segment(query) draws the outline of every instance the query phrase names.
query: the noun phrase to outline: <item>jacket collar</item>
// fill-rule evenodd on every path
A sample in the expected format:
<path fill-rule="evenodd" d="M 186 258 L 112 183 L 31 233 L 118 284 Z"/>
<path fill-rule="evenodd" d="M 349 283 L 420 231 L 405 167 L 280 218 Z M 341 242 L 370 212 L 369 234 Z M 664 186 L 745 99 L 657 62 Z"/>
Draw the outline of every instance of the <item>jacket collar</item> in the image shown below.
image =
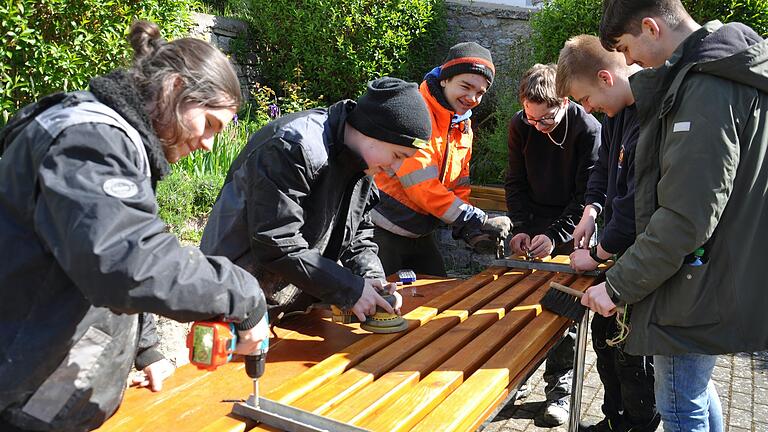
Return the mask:
<path fill-rule="evenodd" d="M 90 83 L 90 90 L 98 100 L 113 109 L 138 131 L 141 137 L 148 154 L 153 185 L 170 171 L 170 167 L 163 151 L 162 145 L 152 125 L 144 106 L 145 105 L 135 85 L 133 78 L 125 70 L 116 70 L 104 76 L 93 78 Z"/>
<path fill-rule="evenodd" d="M 328 115 L 329 129 L 332 136 L 330 140 L 329 155 L 333 160 L 351 174 L 361 173 L 368 168 L 367 164 L 363 158 L 346 145 L 344 140 L 345 134 L 345 128 L 348 115 L 356 107 L 356 102 L 351 100 L 344 100 L 331 105 L 328 109 Z"/>

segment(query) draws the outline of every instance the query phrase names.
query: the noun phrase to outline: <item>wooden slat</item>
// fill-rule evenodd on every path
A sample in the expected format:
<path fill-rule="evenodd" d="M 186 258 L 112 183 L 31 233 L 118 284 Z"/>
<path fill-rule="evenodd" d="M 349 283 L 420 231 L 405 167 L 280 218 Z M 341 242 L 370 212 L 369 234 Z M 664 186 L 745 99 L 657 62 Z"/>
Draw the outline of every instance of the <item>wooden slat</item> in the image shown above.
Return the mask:
<path fill-rule="evenodd" d="M 333 407 L 360 388 L 376 379 L 459 323 L 464 321 L 472 313 L 512 285 L 522 277 L 524 272 L 517 270 L 512 270 L 509 275 L 489 283 L 449 308 L 424 325 L 405 335 L 397 341 L 382 349 L 377 353 L 323 386 L 291 404 L 307 411 L 323 413 Z"/>
<path fill-rule="evenodd" d="M 323 384 L 333 377 L 340 375 L 347 369 L 392 343 L 404 335 L 404 332 L 387 335 L 373 335 L 366 338 L 329 357 L 305 372 L 285 381 L 282 385 L 264 395 L 268 398 L 283 403 L 292 403 Z M 422 323 L 429 321 L 440 312 L 454 304 L 463 297 L 473 292 L 505 272 L 507 268 L 497 267 L 491 267 L 462 283 L 450 291 L 439 296 L 404 316 L 409 322 L 409 331 Z"/>
<path fill-rule="evenodd" d="M 535 307 L 549 288 L 545 285 L 538 284 L 539 288 L 488 330 L 478 337 L 421 381 L 409 392 L 390 404 L 387 409 L 375 416 L 367 417 L 358 424 L 362 427 L 375 431 L 407 431 L 436 407 L 478 367 L 535 317 L 540 309 Z M 569 283 L 573 276 L 557 274 L 556 279 L 562 283 Z M 409 407 L 404 411 L 402 407 Z"/>
<path fill-rule="evenodd" d="M 476 195 L 474 194 L 483 195 L 499 196 L 503 198 L 505 195 L 505 191 L 503 187 L 486 186 L 478 185 L 471 185 L 471 195 Z"/>
<path fill-rule="evenodd" d="M 483 197 L 470 197 L 470 203 L 474 206 L 486 210 L 503 211 L 507 211 L 506 203 L 504 200 L 498 201 L 500 200 L 491 199 Z"/>
<path fill-rule="evenodd" d="M 476 423 L 476 419 L 492 405 L 504 391 L 523 366 L 529 363 L 530 352 L 539 352 L 543 343 L 557 337 L 562 328 L 567 325 L 568 320 L 548 311 L 544 312 L 538 316 L 515 337 L 500 350 L 435 409 L 430 412 L 411 432 L 458 431 L 466 431 Z M 570 286 L 583 292 L 592 284 L 593 278 L 580 278 Z"/>
<path fill-rule="evenodd" d="M 419 377 L 424 376 L 473 339 L 481 332 L 504 316 L 507 309 L 516 304 L 545 282 L 546 278 L 530 276 L 518 283 L 525 275 L 519 274 L 508 282 L 515 287 L 508 289 L 463 322 L 453 328 L 423 349 L 398 365 L 394 369 L 359 391 L 353 397 L 346 400 L 324 415 L 345 422 L 358 423 L 361 419 L 375 414 L 392 400 L 398 397 L 418 382 Z M 509 276 L 501 276 L 500 281 Z"/>

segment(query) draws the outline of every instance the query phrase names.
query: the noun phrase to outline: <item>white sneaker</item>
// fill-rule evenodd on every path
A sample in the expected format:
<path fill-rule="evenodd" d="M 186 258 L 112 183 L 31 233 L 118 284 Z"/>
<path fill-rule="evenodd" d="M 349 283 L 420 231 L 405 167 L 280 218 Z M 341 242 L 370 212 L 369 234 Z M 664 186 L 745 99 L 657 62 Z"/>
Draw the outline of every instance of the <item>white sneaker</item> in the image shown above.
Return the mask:
<path fill-rule="evenodd" d="M 548 401 L 544 411 L 541 416 L 540 420 L 544 424 L 552 427 L 561 425 L 565 423 L 569 420 L 569 402 L 566 400 L 558 400 L 554 401 Z"/>
<path fill-rule="evenodd" d="M 515 394 L 514 398 L 516 399 L 514 400 L 521 400 L 527 398 L 531 393 L 531 389 L 528 385 L 527 383 L 523 383 L 518 389 Z"/>

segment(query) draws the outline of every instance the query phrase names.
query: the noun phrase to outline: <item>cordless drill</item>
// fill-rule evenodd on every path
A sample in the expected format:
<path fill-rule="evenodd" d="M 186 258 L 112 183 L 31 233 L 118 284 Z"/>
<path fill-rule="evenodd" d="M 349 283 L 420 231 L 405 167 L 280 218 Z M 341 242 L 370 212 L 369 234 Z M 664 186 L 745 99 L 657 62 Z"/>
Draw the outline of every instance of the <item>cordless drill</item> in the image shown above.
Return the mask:
<path fill-rule="evenodd" d="M 231 361 L 237 342 L 237 332 L 233 324 L 213 321 L 194 322 L 187 337 L 187 346 L 190 352 L 190 362 L 200 369 L 212 371 Z M 257 350 L 244 358 L 246 373 L 254 382 L 254 404 L 258 407 L 258 380 L 263 374 L 265 370 L 265 363 L 269 345 L 269 339 L 267 336 L 262 342 Z"/>

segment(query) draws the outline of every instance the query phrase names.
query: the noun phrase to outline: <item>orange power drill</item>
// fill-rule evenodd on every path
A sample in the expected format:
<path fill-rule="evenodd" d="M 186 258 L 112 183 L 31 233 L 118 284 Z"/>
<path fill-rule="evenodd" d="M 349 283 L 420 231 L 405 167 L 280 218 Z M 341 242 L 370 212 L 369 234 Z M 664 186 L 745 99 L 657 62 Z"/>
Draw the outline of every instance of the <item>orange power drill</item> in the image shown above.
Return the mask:
<path fill-rule="evenodd" d="M 231 361 L 237 342 L 237 331 L 232 323 L 213 321 L 199 321 L 193 323 L 187 338 L 190 362 L 200 369 L 212 371 Z M 246 374 L 253 379 L 255 400 L 258 400 L 258 379 L 263 375 L 265 368 L 266 355 L 269 347 L 269 338 L 267 337 L 262 342 L 258 350 L 245 357 Z"/>

